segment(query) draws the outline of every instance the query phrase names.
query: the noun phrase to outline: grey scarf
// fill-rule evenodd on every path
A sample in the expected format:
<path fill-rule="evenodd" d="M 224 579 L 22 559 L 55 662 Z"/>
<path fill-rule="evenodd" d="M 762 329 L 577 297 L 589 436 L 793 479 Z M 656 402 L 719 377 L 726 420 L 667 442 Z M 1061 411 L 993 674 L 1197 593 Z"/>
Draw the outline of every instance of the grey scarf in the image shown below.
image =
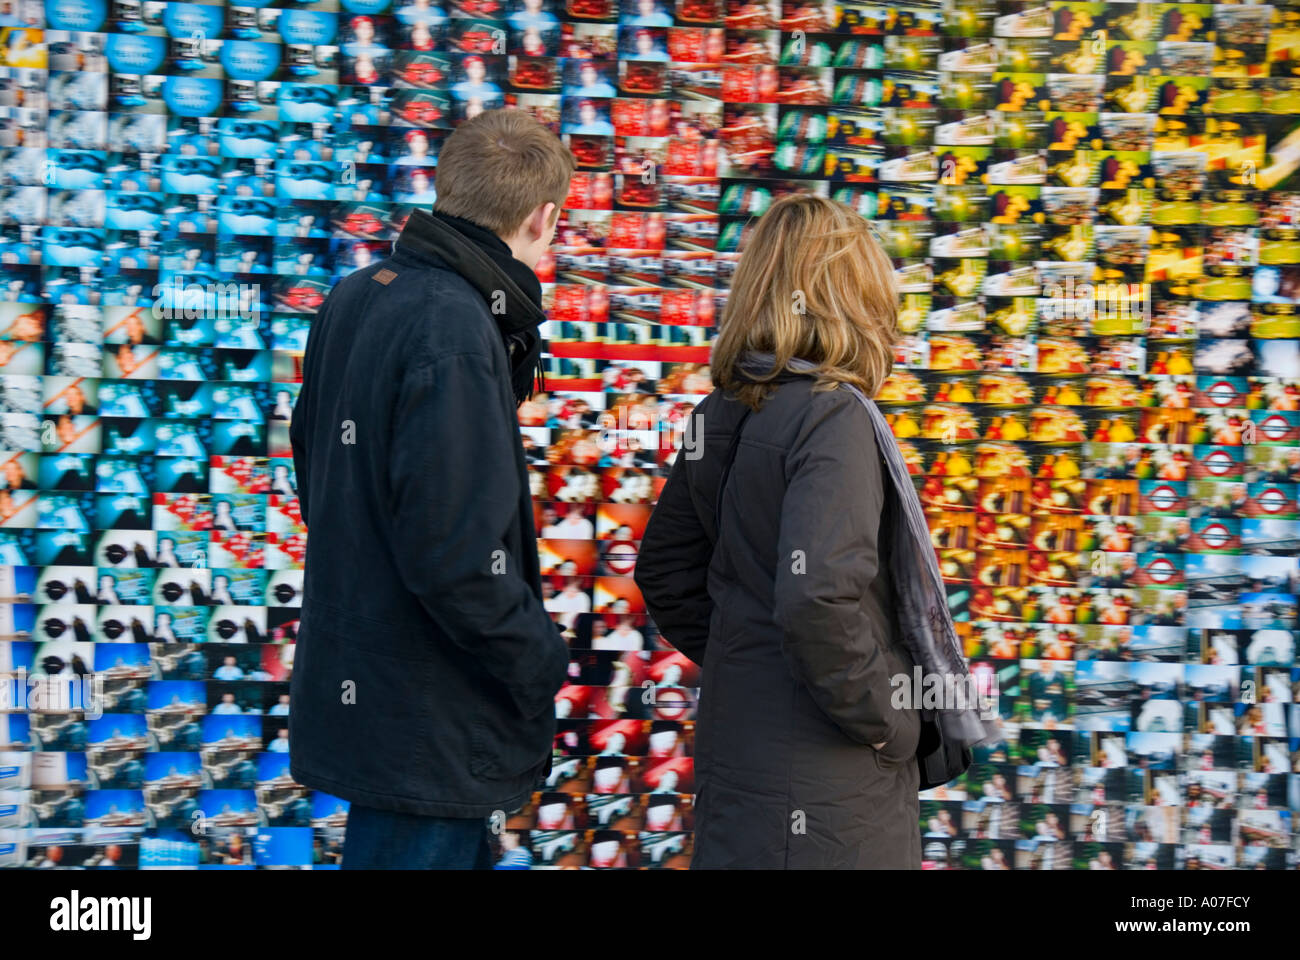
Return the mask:
<path fill-rule="evenodd" d="M 853 385 L 841 384 L 855 395 L 869 413 L 874 429 L 875 437 L 906 522 L 892 524 L 892 543 L 887 543 L 896 604 L 895 614 L 907 646 L 926 677 L 951 678 L 954 687 L 964 692 L 969 689 L 969 669 L 954 626 L 927 521 L 903 457 L 890 426 L 874 401 Z M 1004 735 L 994 711 L 985 712 L 978 703 L 967 702 L 963 708 L 940 709 L 934 713 L 945 738 L 969 747 L 1001 741 Z M 740 361 L 746 372 L 761 375 L 772 372 L 775 361 L 773 354 L 749 352 Z M 794 357 L 785 369 L 801 374 L 816 368 L 812 362 Z"/>

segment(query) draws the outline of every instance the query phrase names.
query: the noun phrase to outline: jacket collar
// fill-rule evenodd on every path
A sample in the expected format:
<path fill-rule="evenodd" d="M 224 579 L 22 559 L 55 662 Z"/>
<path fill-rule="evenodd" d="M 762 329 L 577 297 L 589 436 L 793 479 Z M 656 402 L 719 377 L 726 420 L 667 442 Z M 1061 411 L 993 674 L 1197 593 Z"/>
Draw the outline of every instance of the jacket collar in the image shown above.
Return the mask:
<path fill-rule="evenodd" d="M 753 382 L 771 373 L 775 365 L 775 357 L 773 353 L 750 351 L 746 351 L 739 357 L 735 370 L 736 378 Z M 817 366 L 809 361 L 797 357 L 791 359 L 786 367 L 764 382 L 773 383 L 782 383 L 812 376 L 811 371 Z"/>
<path fill-rule="evenodd" d="M 541 285 L 536 275 L 527 265 L 515 258 L 504 241 L 488 230 L 467 220 L 441 213 L 417 209 L 411 214 L 396 243 L 397 247 L 421 259 L 440 261 L 475 287 L 488 303 L 503 334 L 508 335 L 534 328 L 547 319 L 541 304 Z"/>

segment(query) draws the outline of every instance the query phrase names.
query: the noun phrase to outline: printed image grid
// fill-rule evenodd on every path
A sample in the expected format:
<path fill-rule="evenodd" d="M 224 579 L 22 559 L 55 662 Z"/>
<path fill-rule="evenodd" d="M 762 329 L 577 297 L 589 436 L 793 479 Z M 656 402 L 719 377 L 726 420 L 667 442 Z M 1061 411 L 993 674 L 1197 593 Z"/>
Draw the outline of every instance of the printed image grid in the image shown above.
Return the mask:
<path fill-rule="evenodd" d="M 751 219 L 792 190 L 842 199 L 868 218 L 898 270 L 904 337 L 879 401 L 911 466 L 973 673 L 995 681 L 1007 742 L 978 750 L 967 774 L 920 797 L 926 869 L 1296 869 L 1300 850 L 1300 670 L 1295 659 L 1300 503 L 1300 4 L 1046 2 L 822 3 L 660 0 L 328 0 L 251 5 L 129 0 L 0 1 L 0 866 L 48 868 L 337 868 L 349 804 L 291 779 L 287 715 L 307 532 L 299 513 L 288 429 L 313 316 L 337 279 L 385 257 L 411 211 L 434 203 L 438 149 L 461 120 L 503 105 L 529 112 L 563 138 L 579 164 L 552 248 L 539 267 L 548 312 L 546 389 L 520 407 L 547 605 L 573 649 L 549 778 L 523 809 L 494 818 L 494 855 L 502 868 L 682 869 L 691 859 L 694 723 L 701 670 L 660 638 L 632 579 L 643 530 L 698 402 L 712 390 L 708 353 Z"/>

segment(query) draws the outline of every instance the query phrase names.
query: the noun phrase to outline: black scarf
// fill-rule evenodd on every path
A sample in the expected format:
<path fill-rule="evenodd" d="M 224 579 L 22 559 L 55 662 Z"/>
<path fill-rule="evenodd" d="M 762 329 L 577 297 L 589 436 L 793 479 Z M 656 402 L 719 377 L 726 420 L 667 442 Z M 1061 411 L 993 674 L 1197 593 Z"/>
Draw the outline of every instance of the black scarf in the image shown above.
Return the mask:
<path fill-rule="evenodd" d="M 507 244 L 493 232 L 470 221 L 440 212 L 417 209 L 412 213 L 397 243 L 436 256 L 476 288 L 488 304 L 504 340 L 511 367 L 512 391 L 518 405 L 531 396 L 536 388 L 545 391 L 545 375 L 539 324 L 547 319 L 542 304 L 542 286 L 533 270 L 515 257 Z"/>

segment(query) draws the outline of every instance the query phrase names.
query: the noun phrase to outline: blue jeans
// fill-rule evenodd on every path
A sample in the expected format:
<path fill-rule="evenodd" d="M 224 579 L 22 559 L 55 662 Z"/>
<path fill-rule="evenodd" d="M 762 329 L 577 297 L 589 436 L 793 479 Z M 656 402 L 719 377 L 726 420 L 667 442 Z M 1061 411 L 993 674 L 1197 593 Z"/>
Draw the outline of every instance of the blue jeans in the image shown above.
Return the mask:
<path fill-rule="evenodd" d="M 423 816 L 368 808 L 354 803 L 349 807 L 341 869 L 492 869 L 486 818 L 455 818 Z"/>

